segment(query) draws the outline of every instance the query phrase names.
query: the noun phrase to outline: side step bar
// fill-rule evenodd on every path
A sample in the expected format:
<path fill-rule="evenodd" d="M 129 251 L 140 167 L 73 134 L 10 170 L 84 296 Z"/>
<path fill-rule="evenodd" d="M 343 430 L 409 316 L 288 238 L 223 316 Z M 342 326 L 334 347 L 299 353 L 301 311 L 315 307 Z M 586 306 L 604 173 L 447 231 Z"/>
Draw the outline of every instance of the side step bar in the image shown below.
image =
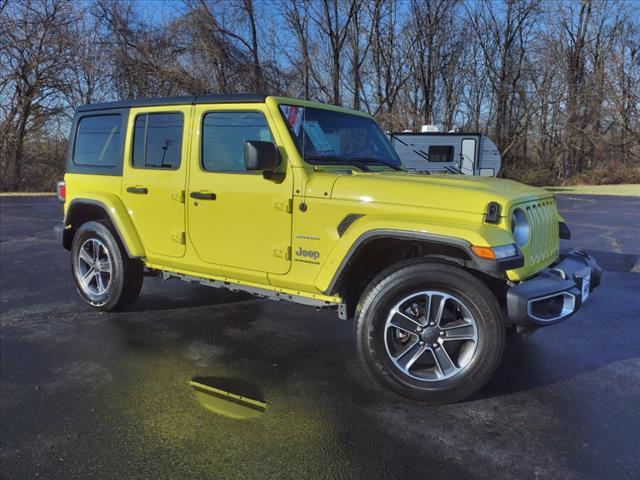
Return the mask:
<path fill-rule="evenodd" d="M 318 308 L 325 308 L 338 307 L 337 303 L 314 299 L 298 295 L 290 294 L 257 287 L 248 286 L 224 281 L 214 280 L 202 277 L 192 276 L 179 273 L 160 270 L 155 270 L 160 272 L 163 281 L 173 277 L 187 282 L 199 284 L 216 288 L 224 288 L 234 292 L 244 292 L 261 298 L 265 298 L 277 301 L 288 301 Z"/>

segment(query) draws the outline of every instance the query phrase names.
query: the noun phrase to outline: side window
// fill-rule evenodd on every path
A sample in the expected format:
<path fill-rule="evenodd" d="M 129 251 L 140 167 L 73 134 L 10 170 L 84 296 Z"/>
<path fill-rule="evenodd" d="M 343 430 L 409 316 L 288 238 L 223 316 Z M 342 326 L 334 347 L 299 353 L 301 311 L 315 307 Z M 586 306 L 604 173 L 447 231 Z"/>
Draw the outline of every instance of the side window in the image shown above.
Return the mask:
<path fill-rule="evenodd" d="M 273 141 L 267 122 L 263 114 L 259 112 L 212 112 L 204 115 L 202 131 L 202 150 L 201 154 L 202 168 L 207 171 L 238 172 L 245 172 L 244 159 L 244 143 L 250 140 Z"/>
<path fill-rule="evenodd" d="M 453 161 L 454 153 L 454 146 L 429 146 L 428 154 L 428 158 L 430 162 L 449 162 Z"/>
<path fill-rule="evenodd" d="M 151 113 L 136 116 L 134 126 L 132 163 L 135 168 L 154 168 L 175 169 L 179 168 L 181 161 L 183 126 L 183 115 L 179 113 Z"/>
<path fill-rule="evenodd" d="M 111 167 L 118 165 L 121 161 L 121 116 L 117 114 L 89 116 L 81 118 L 78 124 L 73 153 L 73 162 L 77 165 Z"/>

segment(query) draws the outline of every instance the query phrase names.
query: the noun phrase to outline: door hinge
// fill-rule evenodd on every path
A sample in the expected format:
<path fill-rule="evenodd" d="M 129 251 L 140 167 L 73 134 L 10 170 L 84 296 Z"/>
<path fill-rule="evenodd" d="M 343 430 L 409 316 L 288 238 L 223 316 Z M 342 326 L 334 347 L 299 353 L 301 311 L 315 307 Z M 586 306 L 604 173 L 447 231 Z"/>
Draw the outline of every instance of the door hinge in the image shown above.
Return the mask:
<path fill-rule="evenodd" d="M 172 241 L 179 244 L 184 245 L 186 244 L 186 234 L 183 230 L 179 232 L 175 231 L 171 233 L 171 237 Z"/>
<path fill-rule="evenodd" d="M 180 192 L 171 194 L 171 199 L 180 203 L 185 203 L 185 190 L 181 190 Z"/>
<path fill-rule="evenodd" d="M 276 200 L 273 205 L 275 209 L 284 211 L 287 213 L 291 213 L 293 209 L 293 199 L 289 199 L 285 201 Z"/>
<path fill-rule="evenodd" d="M 273 256 L 284 259 L 285 260 L 290 260 L 291 256 L 291 246 L 285 246 L 287 247 L 279 246 L 274 246 L 273 251 Z"/>

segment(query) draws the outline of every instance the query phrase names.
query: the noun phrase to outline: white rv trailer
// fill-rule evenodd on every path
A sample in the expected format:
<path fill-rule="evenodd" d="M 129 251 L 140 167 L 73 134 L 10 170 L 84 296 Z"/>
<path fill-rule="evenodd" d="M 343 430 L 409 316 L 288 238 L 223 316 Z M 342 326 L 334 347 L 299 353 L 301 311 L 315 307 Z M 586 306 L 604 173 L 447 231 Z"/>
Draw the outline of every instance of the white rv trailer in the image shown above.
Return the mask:
<path fill-rule="evenodd" d="M 388 137 L 406 169 L 432 173 L 449 173 L 485 176 L 497 176 L 501 166 L 501 156 L 495 144 L 485 135 L 478 133 L 467 133 L 453 132 L 449 133 L 427 131 L 418 133 L 406 132 L 390 133 Z"/>

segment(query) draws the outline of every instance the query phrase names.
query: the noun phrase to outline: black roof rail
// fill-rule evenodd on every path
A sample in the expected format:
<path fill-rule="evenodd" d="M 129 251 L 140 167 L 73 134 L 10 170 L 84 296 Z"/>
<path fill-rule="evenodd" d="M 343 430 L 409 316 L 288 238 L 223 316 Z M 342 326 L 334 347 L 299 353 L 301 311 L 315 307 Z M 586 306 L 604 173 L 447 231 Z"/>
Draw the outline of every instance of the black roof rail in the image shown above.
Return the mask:
<path fill-rule="evenodd" d="M 221 104 L 228 103 L 260 103 L 264 102 L 268 95 L 266 94 L 211 94 L 209 95 L 187 96 L 159 97 L 157 98 L 145 98 L 121 101 L 92 104 L 84 105 L 77 108 L 78 112 L 127 108 L 155 106 L 176 105 L 187 105 L 217 103 Z"/>

